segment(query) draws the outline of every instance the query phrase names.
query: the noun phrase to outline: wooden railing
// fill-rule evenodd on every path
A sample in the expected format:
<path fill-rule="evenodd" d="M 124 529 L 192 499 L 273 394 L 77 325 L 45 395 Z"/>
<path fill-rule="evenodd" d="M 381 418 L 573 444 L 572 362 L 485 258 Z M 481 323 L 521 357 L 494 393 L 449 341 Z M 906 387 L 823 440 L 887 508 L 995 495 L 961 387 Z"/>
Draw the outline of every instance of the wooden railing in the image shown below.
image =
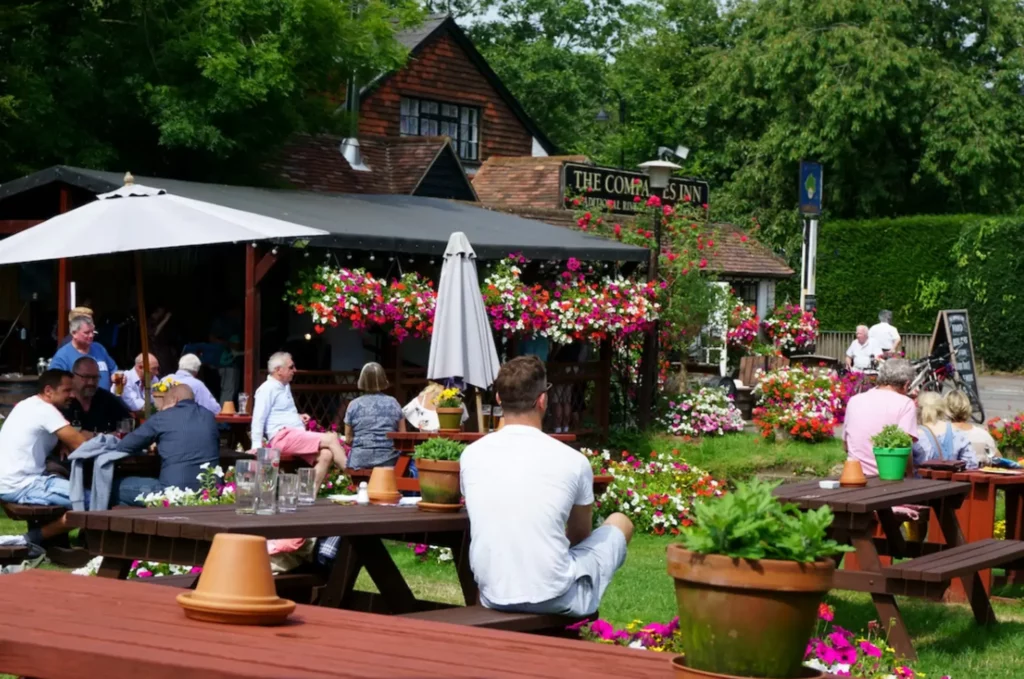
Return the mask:
<path fill-rule="evenodd" d="M 845 356 L 847 350 L 857 335 L 854 331 L 847 332 L 825 331 L 820 333 L 817 342 L 816 354 L 831 357 L 841 361 Z M 902 342 L 901 346 L 907 358 L 913 360 L 926 356 L 930 348 L 931 335 L 921 334 L 901 333 Z"/>

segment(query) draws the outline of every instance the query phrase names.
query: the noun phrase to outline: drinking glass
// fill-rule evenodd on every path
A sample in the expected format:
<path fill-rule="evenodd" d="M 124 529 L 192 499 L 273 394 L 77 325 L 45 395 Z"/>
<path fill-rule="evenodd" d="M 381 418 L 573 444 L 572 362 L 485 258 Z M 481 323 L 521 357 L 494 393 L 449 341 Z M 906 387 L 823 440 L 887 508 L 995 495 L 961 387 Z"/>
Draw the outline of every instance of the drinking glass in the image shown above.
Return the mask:
<path fill-rule="evenodd" d="M 238 395 L 238 414 L 242 415 L 247 414 L 247 409 L 250 398 L 249 394 L 241 391 Z"/>
<path fill-rule="evenodd" d="M 278 475 L 278 512 L 293 512 L 297 511 L 298 488 L 298 475 L 290 473 L 283 473 Z"/>
<path fill-rule="evenodd" d="M 280 463 L 280 451 L 272 448 L 259 448 L 257 452 L 257 502 L 256 513 L 260 515 L 271 515 L 277 512 L 277 490 L 278 474 Z"/>
<path fill-rule="evenodd" d="M 317 489 L 315 486 L 315 469 L 311 467 L 304 467 L 299 469 L 297 474 L 298 484 L 298 495 L 297 504 L 307 506 L 315 504 L 317 493 Z"/>
<path fill-rule="evenodd" d="M 492 417 L 492 406 L 488 404 L 483 404 L 481 407 L 481 413 L 485 426 L 489 432 L 494 432 L 494 423 Z"/>
<path fill-rule="evenodd" d="M 257 464 L 256 460 L 241 460 L 235 463 L 235 496 L 236 514 L 250 514 L 255 513 Z"/>

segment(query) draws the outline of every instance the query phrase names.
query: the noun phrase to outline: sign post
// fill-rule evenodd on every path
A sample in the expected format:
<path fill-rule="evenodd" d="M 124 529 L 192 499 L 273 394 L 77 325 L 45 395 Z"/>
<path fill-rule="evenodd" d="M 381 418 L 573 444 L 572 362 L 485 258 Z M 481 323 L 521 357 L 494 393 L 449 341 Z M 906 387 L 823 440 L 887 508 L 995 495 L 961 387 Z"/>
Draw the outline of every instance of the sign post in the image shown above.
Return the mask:
<path fill-rule="evenodd" d="M 806 311 L 813 311 L 816 307 L 815 283 L 818 221 L 822 209 L 823 171 L 820 163 L 801 161 L 799 173 L 799 200 L 800 212 L 804 216 L 801 277 L 801 308 Z"/>

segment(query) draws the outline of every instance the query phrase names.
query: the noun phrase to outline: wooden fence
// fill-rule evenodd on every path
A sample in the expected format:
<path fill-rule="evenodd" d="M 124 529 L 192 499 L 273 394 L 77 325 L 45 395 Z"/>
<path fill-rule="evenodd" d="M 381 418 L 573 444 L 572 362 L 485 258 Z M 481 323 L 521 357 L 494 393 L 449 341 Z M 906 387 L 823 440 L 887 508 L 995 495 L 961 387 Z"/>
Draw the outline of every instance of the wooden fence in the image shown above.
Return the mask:
<path fill-rule="evenodd" d="M 831 357 L 839 360 L 843 360 L 849 347 L 855 339 L 856 332 L 847 332 L 825 331 L 820 333 L 817 342 L 816 354 Z M 930 348 L 931 334 L 901 334 L 902 346 L 908 359 L 913 360 L 926 356 Z"/>

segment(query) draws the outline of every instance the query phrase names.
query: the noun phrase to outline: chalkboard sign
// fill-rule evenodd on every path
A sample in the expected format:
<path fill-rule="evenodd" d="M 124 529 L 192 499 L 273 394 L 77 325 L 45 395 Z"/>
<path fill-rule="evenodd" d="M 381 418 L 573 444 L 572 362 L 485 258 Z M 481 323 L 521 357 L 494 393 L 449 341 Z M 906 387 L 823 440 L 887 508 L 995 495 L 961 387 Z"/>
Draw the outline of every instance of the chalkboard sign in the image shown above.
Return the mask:
<path fill-rule="evenodd" d="M 957 373 L 965 383 L 971 387 L 969 394 L 973 406 L 980 408 L 975 360 L 967 310 L 942 310 L 938 314 L 931 342 L 931 355 L 948 355 Z"/>

